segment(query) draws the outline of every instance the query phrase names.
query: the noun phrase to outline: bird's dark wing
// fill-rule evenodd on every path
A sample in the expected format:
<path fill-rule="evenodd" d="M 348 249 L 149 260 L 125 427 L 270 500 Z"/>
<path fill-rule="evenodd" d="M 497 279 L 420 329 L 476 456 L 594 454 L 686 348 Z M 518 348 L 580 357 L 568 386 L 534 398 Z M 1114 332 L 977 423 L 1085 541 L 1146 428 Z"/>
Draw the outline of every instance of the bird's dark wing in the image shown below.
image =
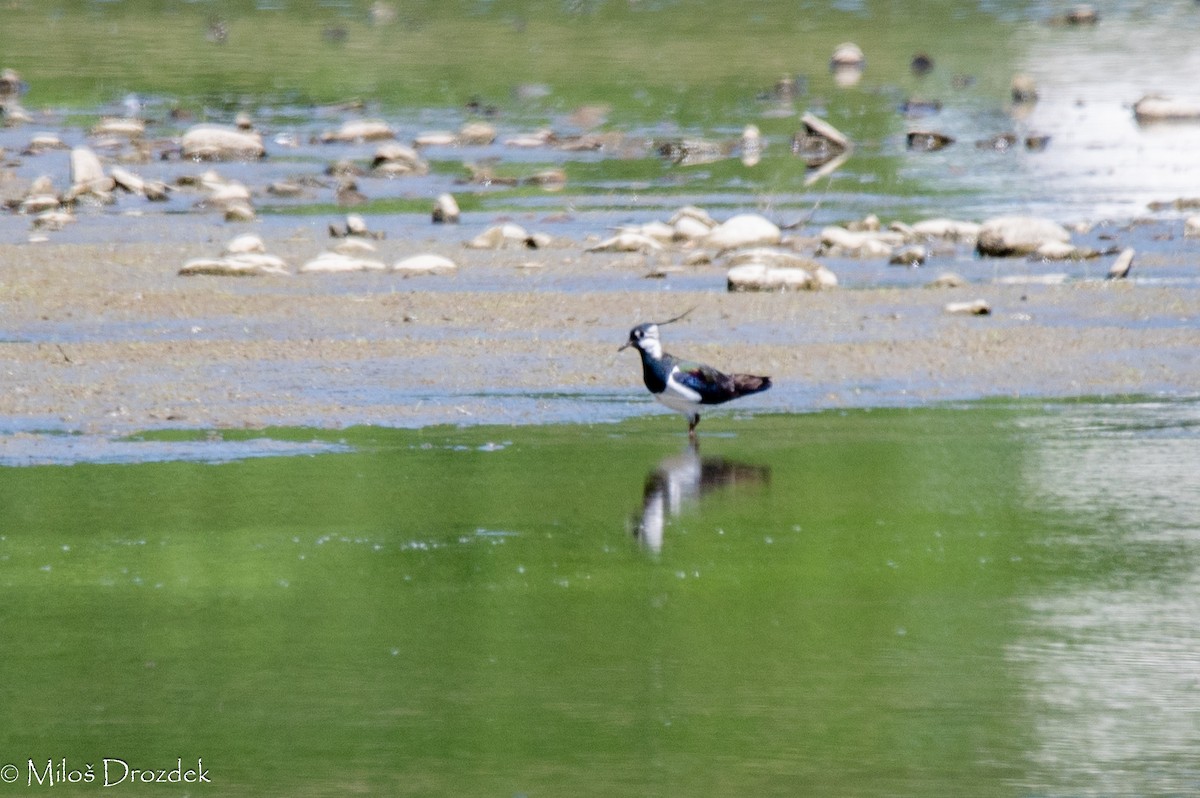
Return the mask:
<path fill-rule="evenodd" d="M 679 370 L 676 379 L 683 385 L 699 394 L 701 402 L 705 404 L 715 404 L 724 402 L 736 397 L 732 378 L 709 365 L 693 362 L 679 361 L 675 364 Z"/>

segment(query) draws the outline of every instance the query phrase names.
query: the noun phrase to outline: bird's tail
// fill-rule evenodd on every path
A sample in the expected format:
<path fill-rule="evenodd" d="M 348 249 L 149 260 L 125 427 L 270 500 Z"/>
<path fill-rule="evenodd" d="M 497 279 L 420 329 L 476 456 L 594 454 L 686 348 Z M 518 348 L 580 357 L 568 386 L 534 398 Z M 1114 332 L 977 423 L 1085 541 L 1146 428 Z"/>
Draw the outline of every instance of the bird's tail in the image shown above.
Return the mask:
<path fill-rule="evenodd" d="M 734 389 L 737 396 L 741 396 L 761 392 L 770 388 L 772 384 L 770 377 L 741 374 L 732 374 Z"/>

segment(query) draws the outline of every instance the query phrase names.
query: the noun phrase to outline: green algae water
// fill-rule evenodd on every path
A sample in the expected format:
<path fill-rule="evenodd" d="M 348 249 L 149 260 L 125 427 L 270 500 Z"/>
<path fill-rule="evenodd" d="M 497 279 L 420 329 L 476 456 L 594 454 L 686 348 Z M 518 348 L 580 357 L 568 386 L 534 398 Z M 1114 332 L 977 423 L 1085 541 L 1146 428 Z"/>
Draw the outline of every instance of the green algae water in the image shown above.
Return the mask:
<path fill-rule="evenodd" d="M 713 417 L 698 449 L 689 448 L 676 416 L 652 416 L 615 425 L 275 431 L 201 436 L 158 432 L 126 443 L 160 454 L 176 445 L 190 460 L 0 467 L 0 714 L 0 793 L 16 795 L 92 772 L 93 783 L 55 784 L 55 794 L 88 794 L 132 770 L 207 776 L 204 785 L 119 784 L 135 794 L 302 795 L 708 795 L 953 796 L 1184 795 L 1200 789 L 1199 747 L 1200 597 L 1200 416 L 1196 403 L 1074 403 Z M 315 453 L 230 459 L 227 444 L 318 442 Z"/>

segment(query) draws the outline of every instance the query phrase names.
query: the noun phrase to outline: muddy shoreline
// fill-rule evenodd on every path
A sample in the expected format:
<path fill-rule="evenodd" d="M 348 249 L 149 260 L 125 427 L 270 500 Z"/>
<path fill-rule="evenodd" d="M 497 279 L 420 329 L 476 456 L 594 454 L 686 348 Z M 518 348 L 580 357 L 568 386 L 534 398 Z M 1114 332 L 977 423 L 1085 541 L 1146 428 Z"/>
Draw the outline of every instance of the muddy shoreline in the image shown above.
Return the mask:
<path fill-rule="evenodd" d="M 1060 285 L 973 283 L 956 289 L 846 287 L 824 292 L 737 294 L 690 288 L 702 277 L 719 286 L 723 269 L 697 266 L 679 282 L 643 280 L 646 264 L 630 257 L 576 258 L 561 250 L 478 252 L 442 243 L 460 265 L 458 275 L 406 278 L 393 274 L 300 275 L 289 278 L 179 277 L 183 260 L 212 251 L 211 243 L 105 245 L 49 243 L 0 247 L 0 363 L 9 389 L 0 394 L 0 431 L 59 431 L 112 436 L 163 428 L 339 427 L 362 424 L 409 427 L 469 423 L 604 422 L 663 411 L 645 395 L 634 355 L 615 352 L 632 325 L 698 307 L 687 320 L 663 332 L 668 350 L 730 369 L 771 374 L 777 387 L 738 408 L 748 412 L 801 412 L 840 406 L 883 406 L 981 398 L 1133 395 L 1194 396 L 1200 383 L 1200 290 L 1153 281 L 1072 280 Z M 600 268 L 613 278 L 613 290 L 547 291 L 529 283 L 529 273 L 567 278 Z M 986 298 L 994 312 L 986 317 L 951 316 L 942 309 L 950 301 Z M 292 258 L 285 241 L 272 246 Z"/>

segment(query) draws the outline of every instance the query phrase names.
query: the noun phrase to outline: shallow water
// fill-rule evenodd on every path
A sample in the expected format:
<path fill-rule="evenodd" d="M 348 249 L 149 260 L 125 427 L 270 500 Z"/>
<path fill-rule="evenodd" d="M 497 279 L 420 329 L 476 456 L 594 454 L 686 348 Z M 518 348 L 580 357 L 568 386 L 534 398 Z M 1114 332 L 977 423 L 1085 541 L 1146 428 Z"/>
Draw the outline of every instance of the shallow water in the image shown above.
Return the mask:
<path fill-rule="evenodd" d="M 150 120 L 149 137 L 165 146 L 193 121 L 231 122 L 236 111 L 249 112 L 265 135 L 269 157 L 260 163 L 218 165 L 217 170 L 260 191 L 277 179 L 312 181 L 298 199 L 257 198 L 269 227 L 275 214 L 317 214 L 324 222 L 339 216 L 326 166 L 339 158 L 369 163 L 375 144 L 313 144 L 314 138 L 362 115 L 387 120 L 401 142 L 483 118 L 498 128 L 494 145 L 426 148 L 429 175 L 396 179 L 360 178 L 367 214 L 381 214 L 396 236 L 428 231 L 426 204 L 441 191 L 454 191 L 476 224 L 513 213 L 553 219 L 551 232 L 577 240 L 617 223 L 663 218 L 687 202 L 727 215 L 738 209 L 760 210 L 782 222 L 808 219 L 813 227 L 875 213 L 886 221 L 946 215 L 975 219 L 1015 211 L 1090 223 L 1147 216 L 1149 203 L 1194 195 L 1200 124 L 1138 125 L 1130 106 L 1150 92 L 1200 102 L 1193 83 L 1200 15 L 1194 2 L 1098 4 L 1100 24 L 1080 27 L 1048 24 L 1059 6 L 1041 3 L 948 4 L 935 38 L 924 21 L 939 12 L 928 4 L 813 7 L 768 2 L 755 10 L 680 3 L 616 5 L 566 4 L 549 12 L 523 4 L 472 3 L 403 10 L 396 19 L 372 24 L 367 2 L 323 5 L 306 11 L 283 4 L 177 4 L 151 11 L 141 3 L 69 3 L 53 9 L 17 2 L 0 36 L 0 50 L 30 86 L 22 101 L 36 114 L 33 123 L 0 130 L 0 146 L 18 154 L 35 131 L 56 131 L 67 145 L 98 144 L 86 132 L 99 115 L 133 113 Z M 804 185 L 810 172 L 789 150 L 804 110 L 828 118 L 856 143 L 855 153 L 831 178 Z M 620 142 L 594 152 L 507 146 L 504 141 L 545 127 L 565 137 L 591 131 L 617 135 Z M 492 165 L 500 175 L 522 179 L 550 166 L 567 171 L 562 191 L 464 183 L 468 164 Z M 828 73 L 828 54 L 845 39 L 857 40 L 867 53 L 867 67 L 858 85 L 840 89 Z M 694 165 L 676 165 L 657 155 L 658 145 L 684 139 L 733 145 L 730 156 Z M 198 196 L 180 191 L 164 205 L 124 197 L 104 215 L 189 212 Z M 67 174 L 64 151 L 18 159 L 13 171 L 23 177 Z M 905 133 L 925 127 L 954 136 L 956 144 L 935 154 L 907 151 Z M 134 170 L 169 183 L 201 170 L 195 163 L 153 159 Z M 747 123 L 761 128 L 766 146 L 759 164 L 742 165 L 735 143 Z M 1035 78 L 1040 100 L 1029 107 L 1012 107 L 1007 85 L 1018 71 Z M 937 100 L 939 112 L 908 119 L 899 111 L 907 100 Z M 934 71 L 920 79 L 910 73 L 907 62 L 918 51 L 934 57 Z M 440 43 L 449 35 L 476 46 L 466 64 Z M 796 97 L 780 101 L 771 90 L 782 75 L 796 79 Z M 976 144 L 1006 132 L 1018 136 L 1018 145 L 999 151 Z M 204 38 L 213 20 L 225 21 L 231 37 L 221 45 Z M 1029 152 L 1019 143 L 1027 134 L 1051 137 L 1046 151 Z M 602 109 L 594 126 L 577 121 L 579 107 Z M 89 69 L 81 75 L 63 65 L 90 52 Z M 713 30 L 696 29 L 696 14 L 714 15 Z M 159 61 L 152 69 L 133 55 L 149 49 Z M 20 241 L 26 230 L 0 229 L 0 236 Z M 116 234 L 66 230 L 63 238 Z M 136 220 L 118 235 L 138 237 Z M 97 26 L 106 24 L 104 42 L 94 41 Z M 338 107 L 351 98 L 363 107 Z"/>
<path fill-rule="evenodd" d="M 1094 404 L 1079 402 L 714 418 L 697 453 L 688 448 L 674 416 L 595 426 L 227 433 L 219 439 L 163 433 L 128 441 L 151 461 L 0 469 L 0 583 L 7 598 L 0 624 L 5 725 L 0 747 L 25 787 L 30 759 L 81 769 L 106 757 L 157 769 L 202 759 L 221 794 L 333 795 L 352 790 L 420 795 L 746 795 L 1183 795 L 1200 788 L 1198 669 L 1196 484 L 1200 420 L 1195 403 Z M 265 437 L 292 456 L 239 459 L 238 441 Z"/>

